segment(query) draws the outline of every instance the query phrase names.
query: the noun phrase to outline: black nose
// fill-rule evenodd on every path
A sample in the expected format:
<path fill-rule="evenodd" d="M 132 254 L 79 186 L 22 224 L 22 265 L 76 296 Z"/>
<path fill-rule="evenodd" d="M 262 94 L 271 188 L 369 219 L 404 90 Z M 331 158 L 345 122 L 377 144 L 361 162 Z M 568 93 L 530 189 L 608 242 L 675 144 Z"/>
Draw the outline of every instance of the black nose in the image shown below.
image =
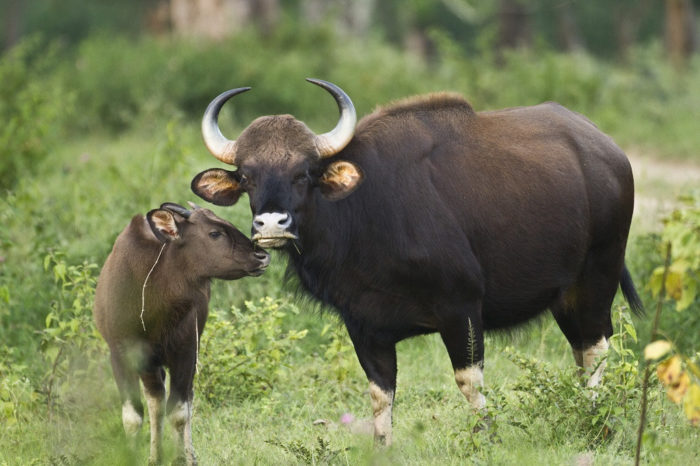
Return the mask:
<path fill-rule="evenodd" d="M 257 259 L 260 263 L 260 267 L 266 268 L 269 265 L 270 261 L 270 255 L 265 251 L 261 250 L 259 251 L 255 251 L 254 254 L 255 259 Z"/>

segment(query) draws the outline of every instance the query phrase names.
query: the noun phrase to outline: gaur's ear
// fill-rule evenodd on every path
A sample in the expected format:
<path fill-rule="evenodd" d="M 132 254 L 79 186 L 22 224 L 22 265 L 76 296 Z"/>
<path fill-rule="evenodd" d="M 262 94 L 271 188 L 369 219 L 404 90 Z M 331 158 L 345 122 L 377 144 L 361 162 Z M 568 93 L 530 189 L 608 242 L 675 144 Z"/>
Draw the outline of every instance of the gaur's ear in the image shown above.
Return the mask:
<path fill-rule="evenodd" d="M 350 194 L 359 186 L 363 179 L 363 175 L 359 167 L 350 162 L 340 160 L 330 163 L 319 180 L 319 185 L 322 195 L 327 199 L 331 201 L 336 201 L 345 198 Z"/>
<path fill-rule="evenodd" d="M 180 238 L 179 228 L 174 214 L 167 210 L 155 209 L 148 212 L 146 216 L 148 222 L 151 229 L 157 238 L 162 242 L 169 242 Z"/>
<path fill-rule="evenodd" d="M 214 204 L 218 205 L 227 206 L 235 204 L 240 196 L 243 192 L 238 181 L 235 176 L 235 172 L 219 169 L 210 169 L 202 172 L 195 176 L 191 184 L 192 191 L 200 197 Z"/>

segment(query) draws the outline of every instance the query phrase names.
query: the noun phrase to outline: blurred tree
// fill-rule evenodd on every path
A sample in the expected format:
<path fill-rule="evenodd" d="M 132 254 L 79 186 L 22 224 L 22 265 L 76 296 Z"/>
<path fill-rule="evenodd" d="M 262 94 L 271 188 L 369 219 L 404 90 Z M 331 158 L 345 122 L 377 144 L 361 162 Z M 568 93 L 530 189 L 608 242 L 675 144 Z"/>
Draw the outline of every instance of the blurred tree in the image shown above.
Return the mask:
<path fill-rule="evenodd" d="M 258 27 L 263 34 L 269 34 L 277 24 L 280 14 L 279 0 L 169 0 L 170 24 L 174 33 L 187 36 L 202 37 L 218 40 L 226 37 L 252 24 Z M 160 4 L 157 8 L 164 8 Z"/>
<path fill-rule="evenodd" d="M 340 30 L 341 33 L 345 33 L 357 36 L 363 36 L 369 33 L 372 15 L 375 7 L 375 0 L 301 0 L 300 4 L 301 16 L 302 20 L 308 24 L 315 25 L 328 21 L 332 23 L 335 28 Z"/>
<path fill-rule="evenodd" d="M 173 32 L 179 35 L 210 38 L 215 40 L 224 38 L 245 25 L 250 15 L 250 4 L 248 0 L 170 0 L 170 15 Z"/>
<path fill-rule="evenodd" d="M 498 43 L 498 48 L 512 48 L 529 47 L 532 43 L 532 39 L 531 16 L 532 18 L 531 4 L 527 4 L 521 0 L 500 0 L 498 15 L 499 28 Z"/>
<path fill-rule="evenodd" d="M 38 34 L 48 40 L 59 40 L 68 44 L 73 44 L 96 32 L 117 32 L 122 35 L 137 34 L 143 30 L 145 14 L 158 0 L 121 0 L 117 2 L 110 0 L 0 0 L 0 37 L 4 47 L 8 48 L 19 40 L 22 36 Z"/>
<path fill-rule="evenodd" d="M 640 28 L 645 17 L 649 15 L 652 1 L 648 0 L 623 0 L 615 3 L 613 13 L 615 21 L 615 31 L 617 46 L 617 54 L 619 58 L 625 61 L 627 60 L 630 48 L 638 41 Z"/>
<path fill-rule="evenodd" d="M 562 2 L 555 5 L 557 29 L 558 42 L 563 50 L 570 51 L 574 51 L 584 49 L 585 45 L 578 26 L 574 9 L 570 2 Z"/>
<path fill-rule="evenodd" d="M 669 57 L 676 66 L 682 66 L 697 48 L 697 41 L 693 3 L 689 0 L 666 0 L 665 5 L 666 10 L 665 21 L 665 31 L 666 47 Z"/>
<path fill-rule="evenodd" d="M 6 13 L 4 19 L 4 40 L 3 45 L 5 50 L 8 50 L 18 42 L 21 32 L 21 26 L 24 9 L 24 4 L 23 0 L 8 0 L 5 6 Z"/>

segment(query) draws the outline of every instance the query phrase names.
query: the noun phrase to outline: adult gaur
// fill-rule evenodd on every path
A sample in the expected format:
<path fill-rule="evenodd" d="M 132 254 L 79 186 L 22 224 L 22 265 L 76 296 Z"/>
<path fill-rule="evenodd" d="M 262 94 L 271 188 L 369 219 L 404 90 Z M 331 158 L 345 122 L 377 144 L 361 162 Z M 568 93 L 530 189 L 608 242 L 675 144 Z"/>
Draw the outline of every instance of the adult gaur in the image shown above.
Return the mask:
<path fill-rule="evenodd" d="M 572 347 L 577 365 L 593 372 L 588 384 L 598 384 L 604 366 L 595 361 L 606 352 L 612 330 L 610 307 L 619 284 L 631 307 L 640 312 L 641 304 L 623 259 L 633 210 L 634 192 L 632 171 L 623 150 L 586 118 L 555 103 L 477 113 L 459 94 L 441 93 L 411 98 L 380 108 L 357 123 L 351 99 L 333 83 L 308 79 L 328 91 L 340 105 L 340 120 L 332 131 L 318 136 L 291 115 L 264 116 L 253 121 L 234 142 L 223 136 L 217 125 L 218 113 L 226 100 L 250 88 L 233 89 L 215 98 L 206 111 L 201 125 L 206 146 L 220 161 L 237 166 L 237 170 L 209 169 L 194 177 L 191 188 L 199 196 L 218 205 L 233 205 L 244 191 L 248 194 L 253 217 L 252 237 L 259 245 L 284 250 L 303 288 L 315 298 L 337 310 L 344 322 L 370 384 L 375 440 L 391 443 L 391 415 L 396 383 L 396 342 L 415 335 L 439 332 L 449 353 L 457 384 L 474 408 L 483 408 L 485 400 L 478 388 L 483 385 L 484 330 L 508 328 L 526 321 L 549 308 Z"/>

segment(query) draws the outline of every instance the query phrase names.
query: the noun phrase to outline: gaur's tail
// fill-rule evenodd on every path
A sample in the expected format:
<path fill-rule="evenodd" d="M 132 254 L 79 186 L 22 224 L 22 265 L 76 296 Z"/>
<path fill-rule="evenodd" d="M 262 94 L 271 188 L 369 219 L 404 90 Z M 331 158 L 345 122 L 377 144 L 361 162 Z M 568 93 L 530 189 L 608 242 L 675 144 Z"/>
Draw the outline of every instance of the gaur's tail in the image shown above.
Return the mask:
<path fill-rule="evenodd" d="M 620 281 L 620 285 L 622 292 L 632 311 L 638 316 L 642 316 L 646 313 L 642 302 L 636 290 L 631 276 L 625 264 L 623 268 L 622 275 Z"/>

